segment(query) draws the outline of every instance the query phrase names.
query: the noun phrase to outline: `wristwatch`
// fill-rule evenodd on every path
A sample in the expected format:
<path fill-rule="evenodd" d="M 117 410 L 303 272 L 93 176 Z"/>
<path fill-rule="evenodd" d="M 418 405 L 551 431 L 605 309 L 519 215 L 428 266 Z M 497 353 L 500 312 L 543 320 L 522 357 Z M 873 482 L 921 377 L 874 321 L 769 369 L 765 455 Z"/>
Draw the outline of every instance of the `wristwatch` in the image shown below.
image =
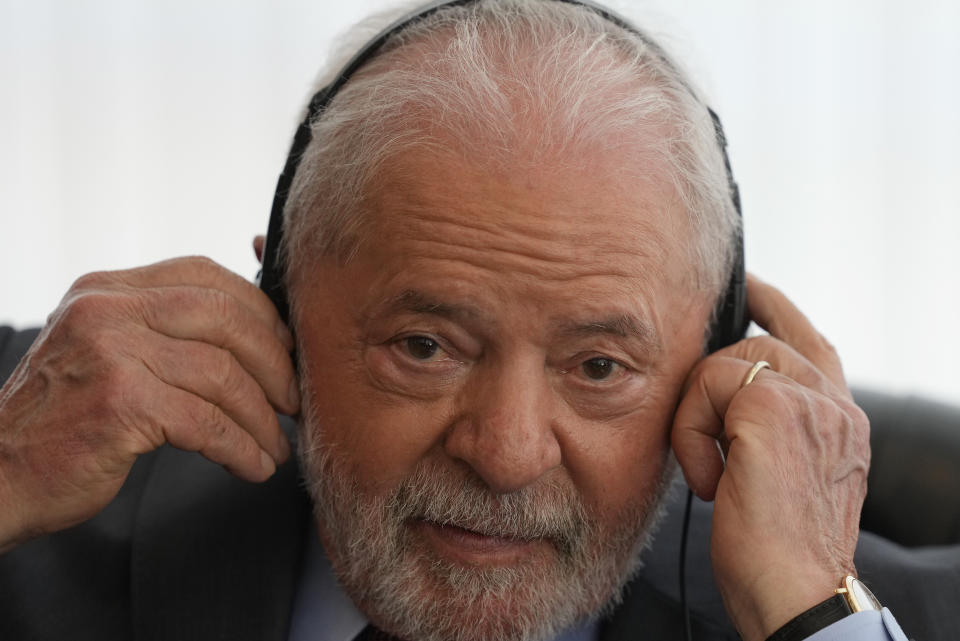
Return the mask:
<path fill-rule="evenodd" d="M 844 577 L 840 588 L 836 589 L 836 594 L 842 596 L 850 609 L 850 613 L 873 610 L 880 611 L 882 607 L 878 600 L 870 590 L 858 579 L 850 574 Z"/>
<path fill-rule="evenodd" d="M 846 575 L 833 596 L 807 610 L 791 620 L 768 637 L 767 641 L 801 641 L 822 629 L 854 613 L 873 610 L 879 611 L 883 608 L 871 591 L 857 578 L 851 575 Z"/>

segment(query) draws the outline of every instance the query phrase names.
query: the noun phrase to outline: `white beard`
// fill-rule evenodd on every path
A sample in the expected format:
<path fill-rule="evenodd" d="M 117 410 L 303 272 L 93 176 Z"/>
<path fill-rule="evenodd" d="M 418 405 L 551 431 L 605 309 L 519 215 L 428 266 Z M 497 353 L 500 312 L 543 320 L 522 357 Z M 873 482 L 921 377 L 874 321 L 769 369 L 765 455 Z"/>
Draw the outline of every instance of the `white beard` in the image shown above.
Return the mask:
<path fill-rule="evenodd" d="M 587 510 L 572 483 L 544 482 L 510 494 L 494 494 L 466 465 L 423 459 L 407 478 L 385 495 L 370 497 L 344 469 L 333 445 L 322 442 L 322 426 L 318 424 L 308 381 L 301 381 L 304 388 L 299 456 L 326 551 L 345 591 L 375 625 L 399 637 L 427 641 L 537 641 L 553 637 L 576 622 L 603 614 L 620 602 L 622 588 L 640 567 L 640 552 L 648 546 L 661 515 L 674 464 L 666 464 L 654 493 L 627 512 L 604 520 L 617 526 L 605 528 Z M 417 518 L 443 525 L 455 525 L 486 534 L 528 540 L 543 539 L 550 542 L 550 561 L 484 568 L 451 562 L 436 555 L 414 535 L 408 523 Z"/>

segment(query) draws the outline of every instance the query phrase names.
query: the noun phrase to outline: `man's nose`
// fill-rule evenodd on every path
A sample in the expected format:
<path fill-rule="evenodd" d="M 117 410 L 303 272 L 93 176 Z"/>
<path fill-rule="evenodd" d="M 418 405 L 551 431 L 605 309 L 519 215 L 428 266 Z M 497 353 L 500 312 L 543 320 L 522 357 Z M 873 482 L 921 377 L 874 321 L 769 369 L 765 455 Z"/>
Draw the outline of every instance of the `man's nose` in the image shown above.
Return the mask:
<path fill-rule="evenodd" d="M 448 454 L 465 462 L 497 493 L 509 493 L 530 485 L 561 463 L 561 448 L 555 433 L 554 414 L 556 400 L 548 383 L 543 365 L 524 368 L 517 364 L 502 371 L 478 373 L 478 378 L 463 391 L 461 410 L 446 436 L 444 446 Z"/>

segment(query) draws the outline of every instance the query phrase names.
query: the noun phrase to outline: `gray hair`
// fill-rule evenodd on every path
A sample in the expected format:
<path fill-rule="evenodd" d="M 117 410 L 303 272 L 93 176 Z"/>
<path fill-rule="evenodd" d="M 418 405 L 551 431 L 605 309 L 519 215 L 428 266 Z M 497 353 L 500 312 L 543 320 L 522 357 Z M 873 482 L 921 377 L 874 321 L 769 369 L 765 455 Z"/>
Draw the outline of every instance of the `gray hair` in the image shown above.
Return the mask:
<path fill-rule="evenodd" d="M 428 149 L 441 159 L 450 154 L 489 166 L 516 167 L 518 163 L 577 165 L 590 151 L 602 153 L 615 148 L 630 155 L 632 177 L 649 181 L 653 170 L 663 170 L 687 212 L 694 239 L 686 248 L 697 288 L 719 295 L 731 272 L 739 219 L 731 200 L 723 158 L 709 112 L 685 73 L 651 38 L 627 30 L 586 7 L 550 0 L 482 0 L 464 5 L 442 8 L 391 37 L 377 55 L 358 71 L 311 124 L 312 140 L 304 153 L 286 205 L 282 254 L 289 289 L 311 258 L 333 255 L 346 262 L 363 240 L 364 200 L 385 162 L 413 149 Z M 324 79 L 339 70 L 338 59 Z"/>

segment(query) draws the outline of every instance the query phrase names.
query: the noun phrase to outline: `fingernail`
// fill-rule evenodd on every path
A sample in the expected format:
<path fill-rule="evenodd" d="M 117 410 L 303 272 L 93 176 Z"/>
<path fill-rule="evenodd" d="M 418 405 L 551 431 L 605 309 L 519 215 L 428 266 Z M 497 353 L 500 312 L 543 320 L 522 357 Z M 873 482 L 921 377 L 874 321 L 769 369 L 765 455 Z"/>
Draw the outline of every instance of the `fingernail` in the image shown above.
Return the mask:
<path fill-rule="evenodd" d="M 287 326 L 280 320 L 278 319 L 275 330 L 282 343 L 284 344 L 288 351 L 293 349 L 294 345 L 294 340 L 292 334 Z"/>
<path fill-rule="evenodd" d="M 261 449 L 261 465 L 262 469 L 266 472 L 268 477 L 273 475 L 276 469 L 275 463 L 272 457 L 265 451 Z"/>
<path fill-rule="evenodd" d="M 296 379 L 292 379 L 288 393 L 289 401 L 293 410 L 290 415 L 296 414 L 299 410 L 301 400 L 300 393 Z"/>

